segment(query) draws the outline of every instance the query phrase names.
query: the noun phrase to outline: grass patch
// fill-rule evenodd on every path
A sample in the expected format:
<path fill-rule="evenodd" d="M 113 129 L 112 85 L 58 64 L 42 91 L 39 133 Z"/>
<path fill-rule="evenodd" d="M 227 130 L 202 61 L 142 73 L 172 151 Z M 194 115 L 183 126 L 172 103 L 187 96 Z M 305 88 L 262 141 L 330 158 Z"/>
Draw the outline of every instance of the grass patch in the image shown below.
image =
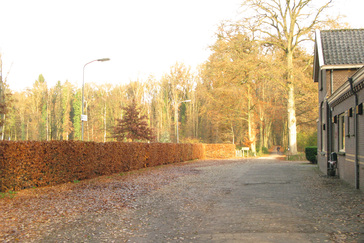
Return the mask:
<path fill-rule="evenodd" d="M 14 198 L 17 192 L 13 191 L 9 191 L 7 192 L 0 192 L 0 199 L 7 198 Z"/>
<path fill-rule="evenodd" d="M 307 160 L 305 154 L 305 153 L 300 152 L 295 155 L 288 155 L 287 153 L 286 157 L 286 160 L 291 161 L 305 161 Z"/>

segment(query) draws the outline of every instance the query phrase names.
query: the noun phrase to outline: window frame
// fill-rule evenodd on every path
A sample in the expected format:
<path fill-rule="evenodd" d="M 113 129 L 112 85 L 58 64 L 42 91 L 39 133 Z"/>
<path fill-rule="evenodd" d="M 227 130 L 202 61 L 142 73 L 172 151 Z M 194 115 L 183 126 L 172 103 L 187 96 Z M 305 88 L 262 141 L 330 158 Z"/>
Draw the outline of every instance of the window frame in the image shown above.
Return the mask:
<path fill-rule="evenodd" d="M 341 152 L 345 152 L 346 132 L 347 132 L 346 127 L 349 124 L 346 124 L 346 117 L 345 113 L 342 113 L 338 115 L 338 151 Z"/>

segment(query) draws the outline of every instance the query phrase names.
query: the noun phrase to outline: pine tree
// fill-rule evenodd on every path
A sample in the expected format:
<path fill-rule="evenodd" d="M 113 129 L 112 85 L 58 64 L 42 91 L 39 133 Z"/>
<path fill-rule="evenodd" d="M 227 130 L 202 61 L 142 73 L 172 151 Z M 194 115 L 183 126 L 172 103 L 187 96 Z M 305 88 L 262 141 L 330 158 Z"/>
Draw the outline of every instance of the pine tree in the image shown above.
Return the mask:
<path fill-rule="evenodd" d="M 155 136 L 154 137 L 153 131 L 148 125 L 147 120 L 147 116 L 144 115 L 140 116 L 140 107 L 137 106 L 134 100 L 127 106 L 122 108 L 124 115 L 122 119 L 117 119 L 118 123 L 114 129 L 113 137 L 117 139 L 117 141 L 122 141 L 126 138 L 127 140 L 131 140 L 132 142 L 137 141 L 150 141 L 154 140 Z"/>

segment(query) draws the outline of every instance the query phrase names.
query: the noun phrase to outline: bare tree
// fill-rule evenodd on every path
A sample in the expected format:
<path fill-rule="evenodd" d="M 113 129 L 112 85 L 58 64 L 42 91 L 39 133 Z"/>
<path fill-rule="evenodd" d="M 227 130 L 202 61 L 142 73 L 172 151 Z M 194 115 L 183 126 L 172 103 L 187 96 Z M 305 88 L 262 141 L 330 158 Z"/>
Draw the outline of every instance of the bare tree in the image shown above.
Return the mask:
<path fill-rule="evenodd" d="M 265 44 L 272 45 L 281 49 L 285 55 L 286 71 L 285 76 L 288 101 L 287 102 L 288 123 L 289 137 L 289 148 L 291 153 L 297 153 L 296 122 L 295 99 L 295 82 L 293 66 L 293 60 L 295 52 L 302 42 L 310 39 L 310 35 L 313 31 L 315 27 L 319 25 L 322 21 L 320 19 L 324 11 L 331 6 L 332 0 L 322 0 L 320 5 L 313 5 L 319 1 L 309 0 L 245 0 L 242 6 L 255 14 L 243 19 L 243 24 L 247 27 L 251 29 L 254 34 L 259 34 Z"/>

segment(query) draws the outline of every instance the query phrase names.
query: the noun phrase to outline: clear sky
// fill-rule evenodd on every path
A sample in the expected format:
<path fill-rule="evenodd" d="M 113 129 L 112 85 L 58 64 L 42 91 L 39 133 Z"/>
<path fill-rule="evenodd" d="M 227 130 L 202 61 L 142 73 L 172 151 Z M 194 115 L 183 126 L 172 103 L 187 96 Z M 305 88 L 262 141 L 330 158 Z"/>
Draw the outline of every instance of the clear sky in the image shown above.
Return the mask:
<path fill-rule="evenodd" d="M 219 23 L 223 20 L 238 18 L 238 11 L 242 0 L 61 0 L 0 0 L 0 51 L 3 58 L 3 77 L 7 77 L 11 90 L 22 90 L 33 85 L 39 74 L 43 74 L 50 88 L 58 81 L 63 82 L 67 80 L 81 87 L 83 66 L 88 62 L 100 58 L 111 58 L 108 62 L 96 62 L 87 66 L 85 72 L 85 82 L 106 83 L 119 84 L 139 79 L 143 80 L 151 74 L 158 78 L 169 70 L 177 61 L 193 68 L 205 61 L 209 55 L 208 46 L 214 43 L 214 34 Z M 361 13 L 364 8 L 364 0 L 334 0 L 336 7 L 333 12 L 350 16 L 347 20 L 353 28 L 364 28 L 364 22 Z"/>

